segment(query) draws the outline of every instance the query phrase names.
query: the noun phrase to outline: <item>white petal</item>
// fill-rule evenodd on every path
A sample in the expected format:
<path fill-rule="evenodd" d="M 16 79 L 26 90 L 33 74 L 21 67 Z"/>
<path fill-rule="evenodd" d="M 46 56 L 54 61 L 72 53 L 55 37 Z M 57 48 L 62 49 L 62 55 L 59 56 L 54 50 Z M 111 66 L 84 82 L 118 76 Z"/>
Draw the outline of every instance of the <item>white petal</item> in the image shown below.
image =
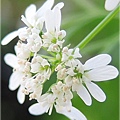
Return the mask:
<path fill-rule="evenodd" d="M 43 67 L 46 66 L 50 66 L 50 65 L 46 59 L 43 59 L 41 63 L 41 64 Z"/>
<path fill-rule="evenodd" d="M 40 7 L 36 13 L 36 17 L 39 18 L 43 16 L 48 9 L 51 9 L 54 3 L 54 0 L 48 0 L 42 5 L 41 9 Z"/>
<path fill-rule="evenodd" d="M 61 30 L 62 35 L 61 35 L 63 39 L 66 35 L 66 31 L 65 30 Z"/>
<path fill-rule="evenodd" d="M 105 9 L 109 11 L 114 10 L 117 5 L 119 4 L 120 0 L 106 0 L 105 3 Z"/>
<path fill-rule="evenodd" d="M 18 48 L 18 46 L 16 44 L 14 47 L 15 54 L 17 54 Z"/>
<path fill-rule="evenodd" d="M 21 19 L 28 27 L 32 27 L 32 26 L 26 18 L 25 18 L 22 14 Z"/>
<path fill-rule="evenodd" d="M 111 62 L 111 56 L 107 54 L 102 54 L 98 55 L 90 59 L 85 62 L 84 67 L 85 70 L 89 70 L 95 68 L 105 66 Z"/>
<path fill-rule="evenodd" d="M 60 31 L 61 19 L 61 12 L 59 8 L 57 6 L 54 10 L 54 14 L 55 24 L 56 31 Z"/>
<path fill-rule="evenodd" d="M 3 38 L 1 43 L 2 45 L 6 45 L 10 42 L 16 37 L 18 36 L 18 31 L 14 31 L 10 33 Z"/>
<path fill-rule="evenodd" d="M 13 68 L 19 67 L 18 66 L 17 59 L 16 55 L 9 53 L 5 55 L 4 58 L 5 63 L 12 67 Z"/>
<path fill-rule="evenodd" d="M 80 97 L 85 103 L 86 105 L 90 106 L 92 103 L 91 97 L 87 90 L 86 89 L 83 85 L 79 85 L 79 88 L 77 89 L 77 93 Z"/>
<path fill-rule="evenodd" d="M 23 104 L 25 100 L 25 95 L 22 91 L 22 86 L 20 86 L 19 90 L 18 88 L 17 96 L 18 102 L 21 104 Z"/>
<path fill-rule="evenodd" d="M 85 76 L 89 78 L 88 79 L 92 80 L 93 81 L 104 81 L 113 79 L 117 77 L 119 73 L 118 72 L 118 71 L 114 66 L 108 65 L 107 66 L 94 69 L 90 71 L 85 73 Z"/>
<path fill-rule="evenodd" d="M 51 10 L 47 10 L 46 14 L 45 15 L 45 20 L 46 28 L 48 32 L 54 32 L 55 27 L 54 23 L 55 25 L 54 20 L 54 15 L 52 11 Z"/>
<path fill-rule="evenodd" d="M 48 108 L 47 107 L 43 107 L 41 103 L 37 103 L 32 105 L 31 105 L 28 110 L 29 110 L 29 113 L 33 115 L 39 115 L 44 114 L 47 110 Z"/>
<path fill-rule="evenodd" d="M 64 3 L 62 2 L 58 3 L 58 4 L 54 6 L 53 10 L 53 12 L 55 8 L 63 9 L 62 8 L 64 7 Z"/>
<path fill-rule="evenodd" d="M 18 72 L 13 72 L 11 76 L 10 77 L 9 84 L 9 88 L 10 90 L 14 90 L 18 88 L 20 84 L 20 82 L 23 76 L 23 74 Z"/>
<path fill-rule="evenodd" d="M 59 109 L 58 110 L 56 106 L 56 110 L 57 112 L 66 116 L 71 120 L 87 120 L 85 116 L 77 109 L 75 107 L 71 107 L 71 111 L 67 111 L 66 107 L 62 107 Z"/>
<path fill-rule="evenodd" d="M 81 58 L 82 57 L 80 53 L 79 52 L 79 48 L 76 48 L 74 54 L 74 58 Z"/>
<path fill-rule="evenodd" d="M 91 82 L 85 82 L 88 89 L 91 94 L 94 98 L 100 102 L 104 102 L 106 98 L 106 95 L 105 94 L 100 87 L 95 84 Z"/>
<path fill-rule="evenodd" d="M 36 11 L 36 6 L 33 4 L 31 4 L 31 5 L 27 7 L 25 11 L 25 15 L 28 21 L 31 22 L 29 20 L 32 18 Z"/>
<path fill-rule="evenodd" d="M 72 68 L 68 68 L 67 70 L 67 74 L 71 75 L 69 76 L 74 76 L 75 74 Z"/>

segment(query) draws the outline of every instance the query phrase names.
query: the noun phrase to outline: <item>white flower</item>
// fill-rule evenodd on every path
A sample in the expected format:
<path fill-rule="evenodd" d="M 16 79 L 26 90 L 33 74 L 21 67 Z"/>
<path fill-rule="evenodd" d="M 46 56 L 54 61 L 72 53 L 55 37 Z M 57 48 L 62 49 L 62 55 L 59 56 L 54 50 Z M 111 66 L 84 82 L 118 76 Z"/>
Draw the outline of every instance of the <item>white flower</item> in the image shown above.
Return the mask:
<path fill-rule="evenodd" d="M 43 84 L 44 80 L 41 74 L 38 74 L 30 78 L 24 78 L 24 79 L 21 84 L 22 84 L 23 87 L 24 85 L 23 93 L 26 93 L 24 94 L 29 95 L 29 100 L 36 99 L 36 100 L 39 99 L 40 95 L 41 97 L 43 87 L 42 82 Z"/>
<path fill-rule="evenodd" d="M 66 112 L 66 114 L 69 110 L 70 115 L 66 116 L 70 118 L 71 118 L 72 112 L 74 108 L 72 107 L 71 100 L 73 97 L 73 96 L 70 90 L 66 85 L 59 81 L 57 84 L 53 85 L 51 89 L 52 90 L 51 92 L 53 93 L 47 93 L 41 96 L 39 100 L 38 98 L 38 102 L 40 102 L 35 104 L 31 106 L 30 105 L 29 111 L 31 114 L 36 115 L 40 115 L 46 112 L 46 114 L 49 110 L 49 116 L 51 113 L 54 105 L 56 109 L 56 110 L 58 113 L 62 113 L 62 111 L 67 111 Z M 81 116 L 81 115 L 83 116 L 79 111 L 78 118 L 78 120 Z M 64 115 L 66 115 L 65 113 Z M 62 110 L 61 109 L 62 107 Z"/>
<path fill-rule="evenodd" d="M 57 72 L 57 79 L 61 80 L 65 79 L 66 75 L 67 75 L 66 72 L 66 68 L 64 68 L 60 70 Z"/>
<path fill-rule="evenodd" d="M 36 73 L 41 72 L 39 73 L 46 72 L 47 68 L 48 70 L 50 65 L 47 60 L 42 58 L 41 56 L 36 56 L 32 59 L 31 64 L 31 71 L 32 73 Z M 48 66 L 48 68 L 45 67 Z"/>
<path fill-rule="evenodd" d="M 17 30 L 15 31 L 14 31 L 10 33 L 3 38 L 1 43 L 2 45 L 6 45 L 10 42 L 15 38 L 18 36 L 18 30 Z"/>
<path fill-rule="evenodd" d="M 50 10 L 50 9 L 46 11 L 45 17 L 45 21 L 46 27 L 48 33 L 52 33 L 52 35 L 55 31 L 58 32 L 60 31 L 61 19 L 61 13 L 60 9 L 64 6 L 64 3 L 60 2 L 62 3 L 58 3 L 53 9 L 54 10 Z"/>
<path fill-rule="evenodd" d="M 45 12 L 53 6 L 54 0 L 47 0 L 43 5 L 43 6 L 36 11 L 36 6 L 33 4 L 27 7 L 25 11 L 25 18 L 22 14 L 22 21 L 29 27 L 35 27 L 39 29 L 40 30 L 42 29 L 44 20 L 44 16 Z M 19 33 L 18 31 L 20 30 L 15 30 L 17 31 L 14 31 L 10 33 L 3 38 L 1 43 L 2 45 L 6 45 L 20 34 Z"/>
<path fill-rule="evenodd" d="M 44 17 L 43 19 L 45 11 L 49 9 L 51 9 L 52 5 L 53 7 L 54 0 L 47 0 L 43 5 L 42 7 L 37 10 L 39 11 L 36 11 L 36 6 L 33 4 L 28 7 L 27 8 L 25 11 L 25 18 L 22 14 L 22 19 L 21 20 L 29 27 L 34 27 L 32 26 L 36 27 L 34 26 L 38 27 L 40 25 L 38 25 L 39 23 L 42 27 L 43 25 L 44 19 L 43 21 Z"/>
<path fill-rule="evenodd" d="M 7 44 L 13 39 L 18 36 L 20 39 L 15 47 L 16 56 L 10 53 L 5 56 L 5 62 L 12 67 L 14 71 L 10 77 L 9 86 L 10 90 L 15 90 L 19 87 L 17 95 L 18 101 L 21 103 L 23 103 L 25 99 L 25 95 L 29 95 L 29 100 L 35 99 L 38 103 L 31 105 L 29 109 L 29 112 L 34 115 L 40 115 L 44 113 L 51 115 L 54 106 L 57 112 L 66 116 L 72 120 L 87 120 L 85 116 L 78 110 L 72 106 L 72 102 L 71 101 L 73 97 L 74 90 L 84 102 L 87 105 L 92 105 L 92 100 L 90 94 L 97 100 L 101 102 L 105 101 L 106 97 L 103 91 L 94 82 L 110 80 L 116 78 L 118 75 L 118 70 L 114 66 L 108 65 L 111 61 L 110 55 L 104 54 L 98 55 L 86 61 L 83 65 L 78 59 L 82 57 L 79 51 L 79 48 L 73 49 L 69 49 L 69 45 L 63 48 L 64 38 L 66 36 L 66 32 L 64 30 L 60 30 L 61 22 L 61 10 L 65 3 L 59 3 L 52 9 L 51 9 L 55 0 L 47 0 L 41 8 L 36 11 L 36 6 L 33 4 L 28 7 L 25 11 L 25 16 L 22 15 L 22 20 L 28 27 L 21 28 L 17 31 L 12 32 L 5 37 L 2 42 L 3 45 Z M 53 72 L 56 72 L 57 78 L 56 82 L 49 87 L 48 91 L 43 94 L 44 85 L 50 78 Z M 51 55 L 49 56 L 39 54 L 43 49 Z"/>
<path fill-rule="evenodd" d="M 82 80 L 86 85 L 86 86 L 93 97 L 100 102 L 101 102 L 105 101 L 106 97 L 106 96 L 103 91 L 99 88 L 100 87 L 91 81 L 93 81 L 97 82 L 100 81 L 104 81 L 113 79 L 117 77 L 118 75 L 118 71 L 114 66 L 108 65 L 111 61 L 111 56 L 107 54 L 102 54 L 98 55 L 88 60 L 87 60 L 83 66 L 84 70 L 84 74 L 82 76 Z"/>
<path fill-rule="evenodd" d="M 111 11 L 115 9 L 120 2 L 120 0 L 106 0 L 105 3 L 105 9 L 109 11 Z"/>
<path fill-rule="evenodd" d="M 23 44 L 18 42 L 16 46 L 15 47 L 16 54 L 18 58 L 22 59 L 26 59 L 30 57 L 30 55 L 31 51 L 26 47 L 26 44 Z"/>
<path fill-rule="evenodd" d="M 67 74 L 71 76 L 74 76 L 75 74 L 75 73 L 72 68 L 68 68 L 67 70 Z"/>
<path fill-rule="evenodd" d="M 11 90 L 15 90 L 19 87 L 17 94 L 17 98 L 20 104 L 22 104 L 23 103 L 25 99 L 25 95 L 22 91 L 21 81 L 24 75 L 25 74 L 21 71 L 17 71 L 17 70 L 13 72 L 10 77 L 9 82 L 9 89 Z M 16 69 L 19 67 L 17 60 L 18 61 L 16 56 L 13 54 L 9 53 L 5 55 L 4 59 L 6 63 L 7 64 L 13 68 Z"/>
<path fill-rule="evenodd" d="M 18 36 L 20 40 L 25 41 L 29 36 L 29 32 L 27 28 L 25 27 L 18 29 Z"/>
<path fill-rule="evenodd" d="M 63 44 L 65 40 L 61 40 L 63 41 L 58 41 L 55 43 L 50 43 L 50 46 L 48 47 L 48 51 L 56 52 L 59 53 L 62 47 L 62 43 Z M 45 42 L 45 44 L 46 44 L 46 43 Z M 47 44 L 48 44 L 48 43 L 47 42 Z"/>
<path fill-rule="evenodd" d="M 36 103 L 30 106 L 29 108 L 29 112 L 33 115 L 39 115 L 49 112 L 49 114 L 50 116 L 53 108 L 55 97 L 53 94 L 45 93 L 47 94 L 42 95 L 40 99 L 39 103 Z"/>
<path fill-rule="evenodd" d="M 51 87 L 51 91 L 52 91 L 54 96 L 56 97 L 56 102 L 55 100 L 56 104 L 56 105 L 61 106 L 66 106 L 66 107 L 69 111 L 71 107 L 71 100 L 73 97 L 73 95 L 69 87 L 65 84 L 60 81 L 59 82 L 55 84 Z"/>
<path fill-rule="evenodd" d="M 78 59 L 75 58 L 81 58 L 82 57 L 80 53 L 79 52 L 79 48 L 74 49 L 76 50 L 72 49 L 68 49 L 68 47 L 64 47 L 62 51 L 62 60 L 61 58 L 62 62 L 65 62 L 65 65 L 71 67 L 76 67 L 76 66 L 78 63 L 79 62 Z"/>
<path fill-rule="evenodd" d="M 72 83 L 72 91 L 76 91 L 79 96 L 84 102 L 86 105 L 90 106 L 92 104 L 92 100 L 90 95 L 86 88 L 84 86 L 81 81 L 83 80 L 74 78 L 70 80 L 74 81 Z"/>
<path fill-rule="evenodd" d="M 58 107 L 59 106 L 56 106 L 56 110 L 57 112 L 66 116 L 71 120 L 87 120 L 87 119 L 79 110 L 74 107 L 71 107 L 71 110 L 69 111 L 65 108 L 67 107 L 62 106 Z"/>
<path fill-rule="evenodd" d="M 45 32 L 42 36 L 43 40 L 43 45 L 44 47 L 48 47 L 48 51 L 59 52 L 60 52 L 61 47 L 62 49 L 62 45 L 64 42 L 63 38 L 64 38 L 66 34 L 67 33 L 63 30 L 60 31 L 61 19 L 61 9 L 64 5 L 64 3 L 60 2 L 62 3 L 58 3 L 52 10 L 50 9 L 46 11 L 45 17 L 45 21 L 46 33 Z"/>
<path fill-rule="evenodd" d="M 34 32 L 36 32 L 31 34 L 31 36 L 30 34 L 27 40 L 27 45 L 26 46 L 31 52 L 35 52 L 36 53 L 40 50 L 42 46 L 42 42 L 40 37 L 39 34 L 39 30 L 37 34 L 36 30 L 37 31 L 34 27 Z M 32 29 L 31 31 L 33 31 Z"/>
<path fill-rule="evenodd" d="M 118 75 L 118 71 L 114 66 L 108 65 L 111 61 L 111 56 L 107 54 L 100 54 L 86 61 L 84 65 L 80 64 L 82 63 L 80 62 L 79 61 L 74 69 L 72 66 L 67 70 L 72 69 L 72 71 L 68 71 L 68 75 L 65 79 L 65 84 L 69 86 L 70 87 L 72 87 L 72 91 L 76 91 L 77 93 L 80 97 L 85 103 L 88 106 L 92 104 L 92 100 L 90 95 L 89 94 L 89 93 L 90 92 L 93 97 L 100 102 L 101 102 L 105 101 L 106 97 L 106 96 L 103 91 L 99 88 L 100 87 L 91 81 L 98 81 L 96 82 L 100 81 L 104 81 L 116 78 Z M 88 89 L 90 91 L 88 92 L 87 90 Z M 86 89 L 86 86 L 88 88 Z M 85 83 L 85 87 L 84 85 Z"/>
<path fill-rule="evenodd" d="M 44 59 L 40 56 L 37 56 L 33 57 L 33 58 L 31 62 L 31 68 L 30 72 L 37 74 L 39 74 L 41 77 L 44 83 L 46 80 L 49 80 L 51 73 L 50 65 L 46 59 Z"/>

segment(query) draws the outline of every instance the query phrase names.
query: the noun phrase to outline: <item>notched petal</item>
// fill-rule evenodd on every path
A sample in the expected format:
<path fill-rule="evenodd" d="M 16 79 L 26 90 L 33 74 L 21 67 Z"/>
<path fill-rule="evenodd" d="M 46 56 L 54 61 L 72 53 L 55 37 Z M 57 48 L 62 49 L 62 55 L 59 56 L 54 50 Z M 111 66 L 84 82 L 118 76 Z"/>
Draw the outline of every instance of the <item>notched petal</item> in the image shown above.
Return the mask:
<path fill-rule="evenodd" d="M 84 67 L 85 70 L 88 70 L 100 67 L 105 66 L 110 63 L 112 58 L 111 57 L 110 55 L 106 54 L 101 54 L 96 56 L 92 58 L 91 58 L 85 62 Z"/>

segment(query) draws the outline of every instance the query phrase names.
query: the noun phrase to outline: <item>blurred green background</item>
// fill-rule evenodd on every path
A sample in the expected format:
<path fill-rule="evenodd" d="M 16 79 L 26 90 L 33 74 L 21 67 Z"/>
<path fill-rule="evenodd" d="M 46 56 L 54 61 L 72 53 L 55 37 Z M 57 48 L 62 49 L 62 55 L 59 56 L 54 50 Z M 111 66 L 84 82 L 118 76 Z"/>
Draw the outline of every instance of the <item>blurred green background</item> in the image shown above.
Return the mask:
<path fill-rule="evenodd" d="M 55 0 L 55 3 L 62 2 L 66 3 L 62 11 L 62 24 L 61 28 L 67 31 L 66 41 L 65 45 L 71 43 L 71 47 L 75 47 L 97 24 L 107 15 L 110 14 L 104 8 L 104 4 L 105 0 Z M 9 77 L 12 71 L 12 69 L 4 63 L 3 57 L 6 53 L 11 52 L 9 53 L 14 53 L 13 46 L 16 44 L 17 40 L 16 38 L 14 41 L 5 46 L 1 46 L 1 66 L 2 64 L 1 71 L 2 69 L 1 78 L 2 78 L 1 85 L 2 92 L 1 96 L 2 108 L 1 110 L 2 114 L 2 120 L 57 120 L 69 120 L 65 116 L 57 114 L 54 109 L 51 116 L 46 114 L 39 116 L 33 116 L 29 114 L 27 108 L 36 101 L 29 101 L 27 96 L 25 102 L 22 106 L 18 103 L 16 98 L 17 90 L 12 92 L 8 89 Z M 72 101 L 74 106 L 80 110 L 89 120 L 119 120 L 119 79 L 117 78 L 111 81 L 101 82 L 97 83 L 103 90 L 106 94 L 107 98 L 104 103 L 100 103 L 93 99 L 93 103 L 90 107 L 85 105 L 81 99 L 75 94 Z M 106 53 L 110 54 L 113 58 L 111 64 L 118 68 L 119 64 L 119 19 L 118 14 L 98 35 L 94 37 L 95 38 L 80 51 L 83 57 L 82 60 L 83 63 L 89 58 L 98 54 L 102 53 Z M 2 38 L 7 34 L 12 31 L 13 31 L 25 25 L 20 21 L 22 13 L 24 15 L 25 8 L 32 3 L 36 4 L 38 8 L 43 4 L 45 0 L 1 0 L 1 8 L 2 12 L 1 17 L 1 36 Z"/>

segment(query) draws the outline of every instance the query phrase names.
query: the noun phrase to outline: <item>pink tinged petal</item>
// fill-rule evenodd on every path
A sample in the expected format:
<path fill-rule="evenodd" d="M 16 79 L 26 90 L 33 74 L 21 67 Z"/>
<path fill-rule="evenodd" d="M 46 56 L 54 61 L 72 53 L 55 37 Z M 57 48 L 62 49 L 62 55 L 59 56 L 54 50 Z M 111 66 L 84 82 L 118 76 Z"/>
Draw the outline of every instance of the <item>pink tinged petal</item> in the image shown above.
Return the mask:
<path fill-rule="evenodd" d="M 88 70 L 100 67 L 105 66 L 111 62 L 111 56 L 107 54 L 102 54 L 98 55 L 86 61 L 84 65 L 84 69 L 87 70 Z"/>
<path fill-rule="evenodd" d="M 104 81 L 113 79 L 117 77 L 119 73 L 118 72 L 117 68 L 113 67 L 115 66 L 108 65 L 107 66 L 94 69 L 90 71 L 85 73 L 85 76 L 89 79 L 93 81 Z"/>
<path fill-rule="evenodd" d="M 54 0 L 48 0 L 42 5 L 41 9 L 40 7 L 36 13 L 36 17 L 39 18 L 43 16 L 44 16 L 45 12 L 49 9 L 51 9 L 54 3 Z"/>
<path fill-rule="evenodd" d="M 90 106 L 92 103 L 91 97 L 89 93 L 86 88 L 82 85 L 79 85 L 78 90 L 77 88 L 77 93 L 80 97 L 85 103 L 86 105 Z"/>
<path fill-rule="evenodd" d="M 4 58 L 5 63 L 12 67 L 13 68 L 19 67 L 18 66 L 17 59 L 16 55 L 9 53 L 5 55 Z"/>
<path fill-rule="evenodd" d="M 71 107 L 71 111 L 69 111 L 65 108 L 67 107 L 63 107 L 59 109 L 58 110 L 56 106 L 56 111 L 61 114 L 65 115 L 67 117 L 71 120 L 87 120 L 87 119 L 79 110 L 74 107 Z"/>
<path fill-rule="evenodd" d="M 55 28 L 54 23 L 54 15 L 52 11 L 51 10 L 47 10 L 45 16 L 45 21 L 47 32 L 54 32 Z"/>
<path fill-rule="evenodd" d="M 3 38 L 1 43 L 2 45 L 6 45 L 10 42 L 15 38 L 18 36 L 18 31 L 14 31 L 10 33 Z"/>
<path fill-rule="evenodd" d="M 120 0 L 106 0 L 105 3 L 105 9 L 109 11 L 114 10 L 117 5 L 119 4 Z"/>
<path fill-rule="evenodd" d="M 31 4 L 31 5 L 27 7 L 25 11 L 25 15 L 28 21 L 29 19 L 30 20 L 36 12 L 36 6 L 33 4 Z M 29 22 L 30 22 L 31 21 L 29 21 Z"/>
<path fill-rule="evenodd" d="M 22 91 L 23 89 L 21 85 L 18 90 L 17 97 L 19 103 L 22 104 L 24 103 L 25 99 L 25 95 Z"/>
<path fill-rule="evenodd" d="M 49 107 L 48 109 L 48 106 L 42 106 L 42 104 L 41 103 L 38 103 L 31 105 L 28 110 L 29 110 L 29 113 L 33 115 L 41 115 L 45 113 L 47 110 L 48 112 Z"/>
<path fill-rule="evenodd" d="M 99 86 L 91 82 L 85 82 L 86 85 L 88 89 L 91 94 L 96 100 L 100 102 L 104 102 L 106 99 L 106 95 L 105 94 Z"/>
<path fill-rule="evenodd" d="M 20 84 L 20 82 L 23 76 L 23 74 L 19 72 L 13 72 L 11 76 L 10 77 L 9 84 L 9 88 L 10 90 L 14 90 L 18 88 Z"/>

